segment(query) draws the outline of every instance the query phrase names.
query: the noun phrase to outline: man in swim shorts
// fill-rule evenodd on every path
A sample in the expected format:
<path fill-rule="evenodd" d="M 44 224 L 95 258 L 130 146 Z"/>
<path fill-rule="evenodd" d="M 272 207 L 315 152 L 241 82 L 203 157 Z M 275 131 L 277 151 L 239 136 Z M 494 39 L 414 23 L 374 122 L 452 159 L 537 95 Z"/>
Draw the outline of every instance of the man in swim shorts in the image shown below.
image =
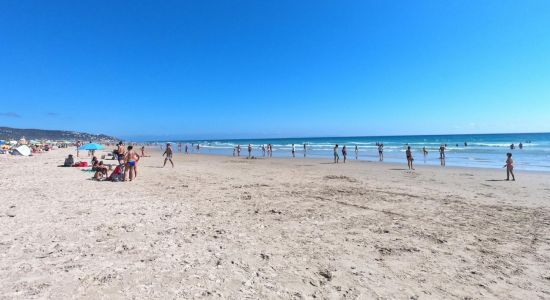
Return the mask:
<path fill-rule="evenodd" d="M 137 152 L 133 150 L 133 146 L 129 145 L 127 149 L 126 155 L 125 155 L 124 159 L 126 163 L 125 176 L 125 182 L 128 178 L 130 182 L 131 181 L 136 177 L 137 177 L 137 162 L 139 161 L 140 157 L 137 153 Z M 129 177 L 126 175 L 129 174 Z"/>

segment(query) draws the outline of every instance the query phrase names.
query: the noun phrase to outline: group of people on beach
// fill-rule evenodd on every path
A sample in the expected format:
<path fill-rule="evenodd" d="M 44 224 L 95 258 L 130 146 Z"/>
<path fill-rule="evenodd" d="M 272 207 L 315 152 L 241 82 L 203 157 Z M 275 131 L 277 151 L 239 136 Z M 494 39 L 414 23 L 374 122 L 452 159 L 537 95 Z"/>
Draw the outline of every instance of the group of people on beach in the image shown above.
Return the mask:
<path fill-rule="evenodd" d="M 127 180 L 132 181 L 137 177 L 138 171 L 138 163 L 141 158 L 145 156 L 145 147 L 141 146 L 141 156 L 136 152 L 132 145 L 125 146 L 122 141 L 116 145 L 117 147 L 113 152 L 113 156 L 119 163 L 109 176 L 108 171 L 112 167 L 106 165 L 93 156 L 92 161 L 92 170 L 96 172 L 94 178 L 98 180 L 102 178 L 109 180 L 120 175 L 122 180 Z M 337 143 L 333 148 L 333 155 L 334 163 L 339 163 L 341 154 L 343 159 L 343 163 L 346 163 L 348 156 L 348 149 L 346 145 L 340 147 Z M 166 143 L 163 154 L 164 159 L 163 168 L 169 162 L 174 167 L 173 157 L 174 151 L 171 143 Z M 504 166 L 507 170 L 507 180 L 511 178 L 515 181 L 514 168 L 514 162 L 512 158 L 512 153 L 507 153 L 506 163 Z M 415 170 L 413 152 L 410 145 L 406 144 L 405 156 L 409 170 Z M 273 153 L 273 144 L 266 144 L 258 147 L 261 152 L 263 157 L 272 157 Z M 441 144 L 439 148 L 439 157 L 442 166 L 445 166 L 447 144 Z M 376 142 L 380 162 L 384 160 L 384 144 Z M 233 156 L 241 157 L 241 145 L 237 145 L 233 150 Z M 247 158 L 254 158 L 252 144 L 248 144 L 247 149 L 248 154 Z M 290 149 L 292 157 L 296 157 L 296 149 L 295 144 L 292 144 Z M 359 153 L 359 146 L 354 145 L 355 158 L 358 159 Z M 428 154 L 426 147 L 422 147 L 422 152 L 425 159 Z M 192 147 L 198 151 L 201 145 L 192 143 Z M 304 142 L 303 147 L 304 158 L 308 149 Z M 178 143 L 178 151 L 182 152 L 182 144 Z M 187 143 L 185 146 L 185 154 L 189 151 Z M 519 143 L 518 148 L 522 150 L 523 144 Z M 515 145 L 511 144 L 510 149 L 515 149 Z M 464 147 L 468 146 L 467 142 L 464 142 Z M 72 155 L 69 157 L 73 160 Z"/>

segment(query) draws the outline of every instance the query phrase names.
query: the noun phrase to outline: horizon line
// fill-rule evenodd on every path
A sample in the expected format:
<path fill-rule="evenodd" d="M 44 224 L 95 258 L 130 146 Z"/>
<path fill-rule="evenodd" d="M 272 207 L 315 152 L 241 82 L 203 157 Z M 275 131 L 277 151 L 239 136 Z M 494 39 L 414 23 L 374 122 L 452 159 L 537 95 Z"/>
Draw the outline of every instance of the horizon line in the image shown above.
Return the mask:
<path fill-rule="evenodd" d="M 454 136 L 477 135 L 495 135 L 518 134 L 550 134 L 550 132 L 502 132 L 500 133 L 466 133 L 444 134 L 415 134 L 375 135 L 370 136 L 368 135 L 354 135 L 348 136 L 344 135 L 340 136 L 313 136 L 305 137 L 307 136 L 287 137 L 276 137 L 254 138 L 249 137 L 245 138 L 207 138 L 189 139 L 173 138 L 167 140 L 172 140 L 185 142 L 189 142 L 205 140 L 207 141 L 218 140 L 227 141 L 250 140 L 266 140 L 289 139 L 310 139 L 325 138 L 329 139 L 334 138 L 371 138 L 398 137 L 407 137 L 430 136 Z M 155 140 L 143 140 L 143 142 L 158 142 L 162 139 L 157 139 Z"/>

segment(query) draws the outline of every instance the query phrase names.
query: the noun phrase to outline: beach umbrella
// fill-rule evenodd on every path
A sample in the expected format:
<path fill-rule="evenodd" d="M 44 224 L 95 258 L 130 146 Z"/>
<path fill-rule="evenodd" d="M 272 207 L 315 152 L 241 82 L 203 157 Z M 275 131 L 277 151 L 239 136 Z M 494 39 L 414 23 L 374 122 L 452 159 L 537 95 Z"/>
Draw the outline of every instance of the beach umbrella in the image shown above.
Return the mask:
<path fill-rule="evenodd" d="M 79 150 L 102 150 L 106 148 L 103 145 L 95 143 L 89 143 L 80 147 Z"/>

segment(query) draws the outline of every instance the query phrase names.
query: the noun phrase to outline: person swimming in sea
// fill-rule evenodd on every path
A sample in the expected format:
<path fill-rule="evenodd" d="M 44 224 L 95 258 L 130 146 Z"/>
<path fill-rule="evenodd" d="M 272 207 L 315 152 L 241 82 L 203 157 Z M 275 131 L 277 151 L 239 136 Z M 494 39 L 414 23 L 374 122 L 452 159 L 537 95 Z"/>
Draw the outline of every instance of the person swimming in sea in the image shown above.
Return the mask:
<path fill-rule="evenodd" d="M 515 181 L 515 178 L 513 170 L 514 168 L 514 162 L 512 158 L 512 153 L 507 153 L 507 157 L 506 164 L 502 167 L 505 167 L 507 170 L 507 176 L 506 180 L 509 181 L 510 179 L 510 174 L 512 177 L 512 181 Z"/>

